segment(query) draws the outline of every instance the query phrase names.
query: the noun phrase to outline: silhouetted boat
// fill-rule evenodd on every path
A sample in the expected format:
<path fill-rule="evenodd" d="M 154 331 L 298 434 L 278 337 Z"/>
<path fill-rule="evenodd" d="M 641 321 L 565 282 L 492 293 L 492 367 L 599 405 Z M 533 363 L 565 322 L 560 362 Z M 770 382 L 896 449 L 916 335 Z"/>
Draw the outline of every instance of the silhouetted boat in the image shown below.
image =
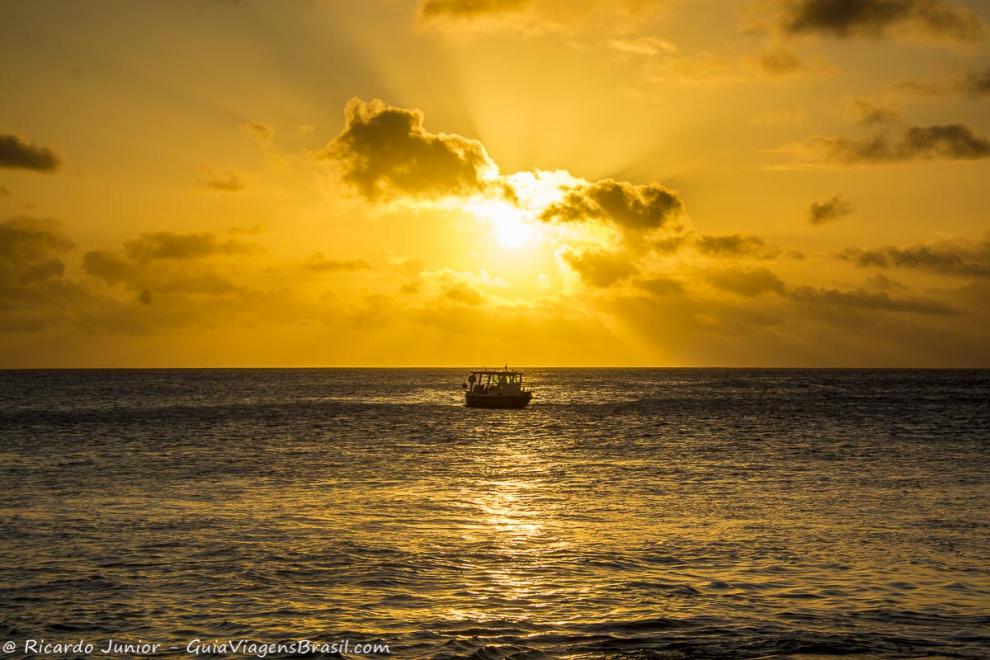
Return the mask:
<path fill-rule="evenodd" d="M 532 391 L 523 388 L 523 373 L 518 371 L 510 371 L 506 368 L 500 371 L 496 370 L 484 370 L 471 372 L 467 382 L 463 384 L 465 390 L 465 403 L 466 407 L 489 408 L 524 408 L 532 398 Z"/>

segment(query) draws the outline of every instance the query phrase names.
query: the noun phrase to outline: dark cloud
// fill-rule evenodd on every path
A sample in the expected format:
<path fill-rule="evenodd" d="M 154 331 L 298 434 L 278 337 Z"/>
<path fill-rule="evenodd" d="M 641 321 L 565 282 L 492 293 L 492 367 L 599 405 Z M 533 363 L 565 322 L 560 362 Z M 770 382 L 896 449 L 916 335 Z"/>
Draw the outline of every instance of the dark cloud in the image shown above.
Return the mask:
<path fill-rule="evenodd" d="M 790 51 L 782 49 L 776 49 L 765 53 L 761 56 L 759 62 L 763 70 L 770 74 L 777 75 L 783 75 L 797 72 L 803 70 L 804 66 L 800 59 Z"/>
<path fill-rule="evenodd" d="M 343 178 L 369 200 L 388 199 L 399 196 L 439 197 L 480 192 L 497 171 L 482 143 L 458 135 L 427 132 L 423 127 L 422 111 L 389 106 L 377 99 L 367 103 L 354 97 L 346 106 L 344 130 L 318 155 L 340 162 Z"/>
<path fill-rule="evenodd" d="M 5 279 L 21 279 L 40 265 L 60 263 L 57 256 L 71 248 L 72 244 L 62 233 L 60 224 L 53 219 L 24 216 L 16 216 L 0 222 L 0 263 L 5 267 Z M 8 277 L 18 271 L 19 277 Z M 45 266 L 42 270 L 51 271 L 51 267 Z"/>
<path fill-rule="evenodd" d="M 153 294 L 198 294 L 223 295 L 237 291 L 238 287 L 209 268 L 184 266 L 180 269 L 163 268 L 152 262 L 129 259 L 110 251 L 90 251 L 83 256 L 82 268 L 86 273 L 111 285 L 121 285 L 137 292 L 142 302 L 149 305 L 153 298 Z"/>
<path fill-rule="evenodd" d="M 593 220 L 610 222 L 623 229 L 630 230 L 649 230 L 676 226 L 683 212 L 683 203 L 676 193 L 657 183 L 639 185 L 610 179 L 603 179 L 587 185 L 570 189 L 560 201 L 546 207 L 539 218 L 545 221 L 574 222 Z"/>
<path fill-rule="evenodd" d="M 219 237 L 210 233 L 178 234 L 169 232 L 144 233 L 136 238 L 124 242 L 123 251 L 97 250 L 87 252 L 82 259 L 82 271 L 114 287 L 121 287 L 134 293 L 141 305 L 161 307 L 163 303 L 176 313 L 191 309 L 195 297 L 243 295 L 247 292 L 217 272 L 212 258 L 250 253 L 258 249 L 256 245 Z"/>
<path fill-rule="evenodd" d="M 41 330 L 57 323 L 76 310 L 85 297 L 82 291 L 65 279 L 64 254 L 72 248 L 72 244 L 65 236 L 59 223 L 51 219 L 17 216 L 0 222 L 0 332 L 16 332 Z"/>
<path fill-rule="evenodd" d="M 954 76 L 941 76 L 926 80 L 903 80 L 894 84 L 891 88 L 897 91 L 923 97 L 942 96 L 953 94 L 963 94 L 974 98 L 983 96 L 990 95 L 990 66 L 984 66 L 980 68 L 970 68 Z"/>
<path fill-rule="evenodd" d="M 304 269 L 311 272 L 322 273 L 350 272 L 369 269 L 371 265 L 367 262 L 362 260 L 345 260 L 331 259 L 324 257 L 322 254 L 318 253 L 311 256 L 304 265 Z"/>
<path fill-rule="evenodd" d="M 138 237 L 125 242 L 125 250 L 132 259 L 138 260 L 161 259 L 194 259 L 218 255 L 234 255 L 257 251 L 257 245 L 231 239 L 224 239 L 210 233 L 179 234 L 168 232 L 143 233 Z"/>
<path fill-rule="evenodd" d="M 225 173 L 210 173 L 199 182 L 204 187 L 211 190 L 219 192 L 238 192 L 244 190 L 245 186 L 243 179 L 233 171 Z"/>
<path fill-rule="evenodd" d="M 84 255 L 82 263 L 83 270 L 87 273 L 103 280 L 110 284 L 116 284 L 126 282 L 134 276 L 139 270 L 139 265 L 109 251 L 98 250 L 88 252 Z"/>
<path fill-rule="evenodd" d="M 766 244 L 764 240 L 756 236 L 737 234 L 727 235 L 703 235 L 697 238 L 694 244 L 697 250 L 703 254 L 714 257 L 754 257 L 772 258 L 778 254 L 778 250 Z"/>
<path fill-rule="evenodd" d="M 844 290 L 806 286 L 789 286 L 768 269 L 751 269 L 731 268 L 709 272 L 706 279 L 717 288 L 749 298 L 755 298 L 767 293 L 774 293 L 794 303 L 812 306 L 818 309 L 826 308 L 886 312 L 898 312 L 941 316 L 956 315 L 956 310 L 942 302 L 924 298 L 894 298 L 886 291 L 868 291 L 864 289 Z"/>
<path fill-rule="evenodd" d="M 926 244 L 897 247 L 891 246 L 866 250 L 851 247 L 842 253 L 841 257 L 862 267 L 913 269 L 943 275 L 972 278 L 990 278 L 990 236 L 981 241 L 949 242 L 938 244 Z"/>
<path fill-rule="evenodd" d="M 812 144 L 828 162 L 839 164 L 878 163 L 930 159 L 961 160 L 975 160 L 990 156 L 990 140 L 975 134 L 966 126 L 959 124 L 907 127 L 894 136 L 887 132 L 879 132 L 865 138 L 820 137 L 813 140 Z"/>
<path fill-rule="evenodd" d="M 860 123 L 867 126 L 888 125 L 899 123 L 901 118 L 899 112 L 891 108 L 876 105 L 868 101 L 862 100 L 857 100 L 856 104 L 861 114 Z"/>
<path fill-rule="evenodd" d="M 977 70 L 970 70 L 966 75 L 959 85 L 962 90 L 973 96 L 980 96 L 990 94 L 990 66 Z"/>
<path fill-rule="evenodd" d="M 826 200 L 813 202 L 809 209 L 809 220 L 812 225 L 820 225 L 835 221 L 840 218 L 851 214 L 853 210 L 853 204 L 837 195 Z"/>
<path fill-rule="evenodd" d="M 497 14 L 516 11 L 525 7 L 531 0 L 424 0 L 421 4 L 421 15 L 425 18 L 431 18 L 441 16 L 463 18 L 469 18 L 484 15 Z"/>
<path fill-rule="evenodd" d="M 423 25 L 456 30 L 459 36 L 472 29 L 509 29 L 528 34 L 567 31 L 572 36 L 590 29 L 598 36 L 605 33 L 626 38 L 644 20 L 657 13 L 670 0 L 420 0 L 418 18 Z"/>
<path fill-rule="evenodd" d="M 12 194 L 11 190 L 4 185 L 0 183 L 0 196 L 6 197 L 7 196 L 11 196 Z"/>
<path fill-rule="evenodd" d="M 755 297 L 765 293 L 771 292 L 782 294 L 786 293 L 786 284 L 772 272 L 766 269 L 753 269 L 731 268 L 709 272 L 706 279 L 716 288 L 747 297 Z"/>
<path fill-rule="evenodd" d="M 270 125 L 263 122 L 251 120 L 244 125 L 245 129 L 251 133 L 255 137 L 264 142 L 270 142 L 274 137 L 274 130 Z"/>
<path fill-rule="evenodd" d="M 650 278 L 640 280 L 635 283 L 637 287 L 649 293 L 654 296 L 664 296 L 682 293 L 684 289 L 683 283 L 672 278 L 655 276 Z"/>
<path fill-rule="evenodd" d="M 795 302 L 809 304 L 820 307 L 825 306 L 868 311 L 901 312 L 941 316 L 954 315 L 958 312 L 950 306 L 938 301 L 922 298 L 901 299 L 893 298 L 886 292 L 871 292 L 861 289 L 849 291 L 802 286 L 791 289 L 787 296 Z"/>
<path fill-rule="evenodd" d="M 565 262 L 586 282 L 597 287 L 607 287 L 626 279 L 635 274 L 639 270 L 627 254 L 620 252 L 614 252 L 591 250 L 580 251 L 570 250 L 563 250 L 561 255 Z"/>
<path fill-rule="evenodd" d="M 58 168 L 61 162 L 57 154 L 49 148 L 39 146 L 24 140 L 17 136 L 8 134 L 0 134 L 0 167 L 29 169 L 41 172 L 53 172 Z"/>
<path fill-rule="evenodd" d="M 955 41 L 980 41 L 985 35 L 984 24 L 976 13 L 964 6 L 944 0 L 788 0 L 779 25 L 786 33 L 805 34 L 817 33 L 842 38 L 860 35 L 879 37 L 893 30 L 905 30 L 936 38 Z"/>

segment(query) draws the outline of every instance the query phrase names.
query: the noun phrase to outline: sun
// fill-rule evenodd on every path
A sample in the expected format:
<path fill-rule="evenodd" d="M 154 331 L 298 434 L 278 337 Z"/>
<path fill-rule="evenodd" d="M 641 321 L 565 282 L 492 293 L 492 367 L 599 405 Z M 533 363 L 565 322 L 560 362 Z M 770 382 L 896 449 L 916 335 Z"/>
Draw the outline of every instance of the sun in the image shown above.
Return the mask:
<path fill-rule="evenodd" d="M 523 211 L 512 204 L 501 200 L 484 199 L 476 201 L 469 205 L 469 209 L 474 215 L 487 221 L 491 226 L 491 230 L 498 244 L 504 248 L 513 249 L 520 249 L 527 245 L 533 238 L 534 230 L 532 223 L 528 221 Z"/>
<path fill-rule="evenodd" d="M 504 247 L 512 249 L 516 249 L 521 248 L 529 242 L 533 233 L 531 225 L 527 223 L 517 216 L 504 215 L 494 220 L 494 233 L 497 241 Z"/>

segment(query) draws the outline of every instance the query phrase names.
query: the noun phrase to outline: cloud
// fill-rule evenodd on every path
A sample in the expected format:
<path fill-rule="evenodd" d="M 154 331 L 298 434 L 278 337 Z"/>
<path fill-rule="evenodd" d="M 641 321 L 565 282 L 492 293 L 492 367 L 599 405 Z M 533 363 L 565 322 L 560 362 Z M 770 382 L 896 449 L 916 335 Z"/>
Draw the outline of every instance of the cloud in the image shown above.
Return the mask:
<path fill-rule="evenodd" d="M 654 296 L 660 297 L 682 293 L 684 290 L 684 284 L 680 281 L 672 278 L 661 276 L 656 276 L 636 281 L 636 286 Z"/>
<path fill-rule="evenodd" d="M 767 245 L 764 240 L 757 236 L 737 234 L 727 235 L 702 235 L 695 240 L 694 245 L 699 252 L 707 256 L 716 257 L 752 257 L 771 258 L 777 255 L 779 251 L 772 247 Z"/>
<path fill-rule="evenodd" d="M 345 107 L 345 127 L 318 156 L 334 160 L 341 165 L 343 178 L 369 200 L 386 200 L 401 196 L 436 198 L 481 192 L 497 176 L 497 168 L 480 142 L 454 134 L 430 133 L 424 129 L 422 111 L 390 106 L 379 100 L 366 102 L 353 97 Z"/>
<path fill-rule="evenodd" d="M 861 289 L 851 291 L 805 286 L 800 286 L 791 290 L 787 296 L 793 301 L 818 306 L 827 306 L 868 311 L 903 312 L 927 315 L 949 316 L 957 314 L 956 310 L 943 302 L 922 298 L 900 299 L 893 298 L 886 292 L 871 292 Z"/>
<path fill-rule="evenodd" d="M 11 196 L 12 194 L 11 190 L 4 185 L 0 183 L 0 197 L 4 197 Z"/>
<path fill-rule="evenodd" d="M 807 286 L 789 286 L 768 269 L 752 269 L 730 268 L 708 272 L 707 279 L 716 288 L 749 298 L 755 298 L 767 293 L 775 293 L 789 301 L 818 308 L 839 308 L 868 311 L 908 313 L 943 316 L 956 315 L 956 310 L 942 302 L 924 298 L 894 298 L 886 291 L 868 291 L 864 289 L 845 290 Z"/>
<path fill-rule="evenodd" d="M 985 26 L 977 14 L 967 7 L 944 0 L 790 0 L 785 3 L 778 27 L 787 34 L 820 34 L 840 38 L 859 36 L 882 37 L 894 32 L 912 33 L 936 39 L 965 42 L 981 41 L 985 34 Z"/>
<path fill-rule="evenodd" d="M 448 30 L 462 36 L 466 30 L 488 31 L 507 30 L 530 34 L 582 30 L 604 31 L 624 36 L 635 26 L 645 20 L 656 17 L 669 2 L 665 0 L 489 0 L 420 0 L 419 21 L 423 26 Z"/>
<path fill-rule="evenodd" d="M 39 146 L 24 140 L 18 136 L 7 134 L 0 134 L 0 168 L 18 168 L 34 170 L 40 172 L 54 172 L 59 166 L 61 161 L 57 154 L 50 148 Z"/>
<path fill-rule="evenodd" d="M 608 287 L 628 278 L 638 272 L 638 268 L 630 259 L 629 255 L 622 252 L 613 252 L 598 250 L 583 250 L 579 251 L 565 248 L 559 252 L 560 256 L 567 265 L 580 275 L 584 281 L 596 287 Z"/>
<path fill-rule="evenodd" d="M 854 204 L 836 195 L 824 201 L 816 201 L 812 203 L 809 209 L 809 222 L 814 225 L 822 225 L 839 219 L 852 213 Z"/>
<path fill-rule="evenodd" d="M 860 124 L 867 126 L 887 125 L 891 125 L 899 123 L 901 119 L 899 112 L 891 108 L 883 107 L 864 100 L 857 100 L 856 105 L 861 115 Z"/>
<path fill-rule="evenodd" d="M 772 75 L 785 75 L 795 73 L 804 69 L 804 65 L 798 57 L 793 53 L 784 49 L 774 49 L 766 52 L 762 54 L 759 60 L 759 64 L 764 71 Z"/>
<path fill-rule="evenodd" d="M 980 96 L 990 94 L 990 66 L 977 70 L 973 69 L 969 70 L 960 84 L 960 88 L 967 93 L 973 96 Z"/>
<path fill-rule="evenodd" d="M 607 46 L 612 49 L 619 52 L 633 55 L 650 56 L 655 56 L 665 54 L 674 54 L 678 52 L 677 46 L 669 41 L 658 37 L 648 36 L 638 36 L 612 39 L 607 42 Z"/>
<path fill-rule="evenodd" d="M 840 165 L 851 165 L 865 163 L 887 163 L 920 160 L 974 160 L 990 157 L 990 140 L 976 134 L 966 126 L 959 124 L 905 127 L 892 135 L 889 131 L 880 131 L 863 138 L 834 137 L 820 136 L 811 139 L 797 151 L 807 150 L 812 159 Z"/>
<path fill-rule="evenodd" d="M 66 251 L 72 247 L 72 243 L 65 237 L 58 222 L 49 218 L 37 218 L 26 216 L 16 216 L 0 222 L 0 261 L 6 268 L 23 269 L 18 275 L 26 276 L 40 264 L 49 264 L 57 261 L 56 255 Z"/>
<path fill-rule="evenodd" d="M 204 187 L 213 191 L 224 192 L 238 192 L 244 190 L 245 186 L 243 179 L 232 170 L 224 174 L 208 172 L 206 177 L 199 182 Z"/>
<path fill-rule="evenodd" d="M 0 221 L 0 331 L 7 332 L 35 331 L 49 327 L 75 311 L 85 297 L 82 291 L 65 279 L 64 255 L 74 246 L 63 233 L 60 223 L 52 219 L 17 216 Z"/>
<path fill-rule="evenodd" d="M 263 122 L 252 120 L 244 124 L 244 129 L 257 139 L 265 143 L 270 142 L 274 139 L 274 130 L 270 125 Z"/>
<path fill-rule="evenodd" d="M 678 229 L 683 211 L 683 203 L 676 193 L 657 183 L 635 184 L 607 179 L 603 179 L 569 189 L 561 200 L 545 207 L 540 216 L 542 221 L 577 222 L 592 220 L 608 222 L 625 230 L 642 231 L 663 228 Z"/>
<path fill-rule="evenodd" d="M 444 295 L 448 299 L 455 302 L 467 305 L 475 306 L 484 304 L 485 298 L 476 290 L 465 284 L 461 283 L 453 286 L 446 291 Z"/>
<path fill-rule="evenodd" d="M 857 248 L 849 248 L 842 253 L 840 257 L 862 267 L 915 269 L 941 275 L 971 278 L 990 278 L 990 234 L 981 241 L 946 241 L 938 243 L 901 246 L 890 246 L 865 250 Z"/>
<path fill-rule="evenodd" d="M 362 260 L 350 260 L 328 259 L 321 253 L 314 253 L 305 263 L 303 268 L 308 271 L 318 273 L 354 272 L 354 271 L 370 269 L 370 264 Z"/>
<path fill-rule="evenodd" d="M 496 14 L 517 12 L 529 5 L 531 0 L 423 0 L 420 10 L 424 17 L 450 16 L 468 18 Z"/>
<path fill-rule="evenodd" d="M 231 239 L 224 239 L 210 233 L 199 233 L 181 234 L 169 232 L 142 233 L 139 237 L 125 242 L 125 250 L 131 258 L 139 261 L 155 259 L 177 260 L 194 259 L 218 255 L 230 255 L 243 254 L 257 250 L 257 245 Z"/>
<path fill-rule="evenodd" d="M 161 296 L 168 296 L 168 306 L 176 312 L 189 307 L 189 296 L 227 296 L 246 293 L 243 289 L 216 271 L 214 258 L 241 255 L 258 251 L 257 245 L 220 237 L 210 233 L 179 234 L 170 232 L 144 233 L 124 242 L 122 251 L 104 250 L 92 250 L 83 255 L 82 268 L 85 273 L 113 287 L 119 286 L 137 293 L 137 300 L 145 305 L 162 303 Z"/>
<path fill-rule="evenodd" d="M 960 94 L 975 98 L 990 95 L 990 65 L 977 68 L 970 67 L 953 75 L 943 75 L 934 77 L 927 80 L 903 80 L 894 84 L 891 88 L 895 91 L 923 97 L 942 96 L 953 94 Z"/>
<path fill-rule="evenodd" d="M 707 280 L 716 288 L 747 297 L 755 297 L 765 293 L 772 292 L 780 294 L 785 294 L 786 286 L 784 282 L 772 272 L 766 269 L 754 269 L 730 268 L 712 271 L 707 274 Z"/>

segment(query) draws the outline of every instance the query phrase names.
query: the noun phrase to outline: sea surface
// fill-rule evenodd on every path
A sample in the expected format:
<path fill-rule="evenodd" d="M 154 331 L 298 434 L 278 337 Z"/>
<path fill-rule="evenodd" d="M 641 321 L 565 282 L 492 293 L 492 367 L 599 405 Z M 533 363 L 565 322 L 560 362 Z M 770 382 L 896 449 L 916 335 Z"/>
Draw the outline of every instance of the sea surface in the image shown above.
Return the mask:
<path fill-rule="evenodd" d="M 603 370 L 527 369 L 535 402 L 522 412 L 465 409 L 460 388 L 466 369 L 282 370 L 0 371 L 0 641 L 159 641 L 165 654 L 184 653 L 190 640 L 324 641 L 381 642 L 397 657 L 576 658 L 812 657 L 849 654 L 867 657 L 990 657 L 990 371 L 834 370 Z"/>

